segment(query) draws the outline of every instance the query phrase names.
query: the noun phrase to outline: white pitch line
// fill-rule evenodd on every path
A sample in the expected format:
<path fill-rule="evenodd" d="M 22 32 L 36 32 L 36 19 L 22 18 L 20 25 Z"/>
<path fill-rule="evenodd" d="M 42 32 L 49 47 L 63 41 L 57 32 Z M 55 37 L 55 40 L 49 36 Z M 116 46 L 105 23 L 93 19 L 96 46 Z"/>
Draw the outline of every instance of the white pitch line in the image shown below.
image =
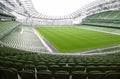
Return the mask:
<path fill-rule="evenodd" d="M 49 51 L 49 52 L 53 52 L 50 48 L 44 41 L 36 31 L 36 30 L 32 28 L 34 32 L 37 36 L 39 39 L 43 44 Z"/>
<path fill-rule="evenodd" d="M 22 36 L 22 34 L 24 30 L 23 28 L 20 33 Z"/>
<path fill-rule="evenodd" d="M 111 34 L 120 35 L 119 33 L 116 33 L 104 31 L 97 30 L 88 28 L 84 28 L 78 27 L 79 28 L 89 30 L 100 32 L 108 33 Z"/>

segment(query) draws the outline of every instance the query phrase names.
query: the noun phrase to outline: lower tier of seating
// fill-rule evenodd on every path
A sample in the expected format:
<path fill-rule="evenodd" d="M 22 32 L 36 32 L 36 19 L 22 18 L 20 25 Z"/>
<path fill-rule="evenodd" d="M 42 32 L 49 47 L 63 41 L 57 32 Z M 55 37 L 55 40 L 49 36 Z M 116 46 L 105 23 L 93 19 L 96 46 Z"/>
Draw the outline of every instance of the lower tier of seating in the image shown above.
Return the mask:
<path fill-rule="evenodd" d="M 120 79 L 120 72 L 110 71 L 102 72 L 98 71 L 94 71 L 94 70 L 87 73 L 88 72 L 79 71 L 81 70 L 73 71 L 72 70 L 71 74 L 67 71 L 61 71 L 63 70 L 57 71 L 53 74 L 52 72 L 47 70 L 43 70 L 36 72 L 32 70 L 28 70 L 20 71 L 18 72 L 16 69 L 12 68 L 8 68 L 6 69 L 1 67 L 0 70 L 0 79 Z M 19 73 L 19 77 L 18 75 Z"/>
<path fill-rule="evenodd" d="M 47 48 L 46 48 L 40 40 L 36 35 L 34 32 L 32 27 L 24 26 L 19 26 L 19 27 L 15 29 L 9 34 L 0 40 L 3 42 L 3 43 L 11 47 L 20 49 L 25 50 L 27 50 L 37 52 L 41 51 L 44 52 L 48 52 Z"/>
<path fill-rule="evenodd" d="M 120 79 L 120 53 L 107 54 L 101 55 L 83 55 L 85 56 L 79 55 L 66 55 L 48 54 L 31 52 L 23 51 L 7 47 L 3 46 L 5 45 L 0 45 L 0 79 L 38 79 Z"/>

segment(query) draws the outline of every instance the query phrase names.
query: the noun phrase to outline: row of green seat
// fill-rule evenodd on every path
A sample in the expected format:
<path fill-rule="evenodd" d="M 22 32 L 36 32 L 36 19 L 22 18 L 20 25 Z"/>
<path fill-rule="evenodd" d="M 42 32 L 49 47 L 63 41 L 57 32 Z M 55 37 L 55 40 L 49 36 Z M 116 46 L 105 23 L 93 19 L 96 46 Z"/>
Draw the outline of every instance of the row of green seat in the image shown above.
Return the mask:
<path fill-rule="evenodd" d="M 97 23 L 95 22 L 101 23 L 118 23 L 119 25 L 120 19 L 120 11 L 118 10 L 112 10 L 110 11 L 106 11 L 94 14 L 87 16 L 83 21 L 85 24 L 88 23 L 86 24 L 91 23 Z M 113 24 L 111 25 L 115 26 Z M 109 25 L 110 24 L 108 24 L 108 25 Z"/>
<path fill-rule="evenodd" d="M 78 71 L 72 71 L 72 72 L 70 75 L 69 72 L 65 71 L 66 70 L 62 71 L 64 70 L 57 71 L 53 74 L 51 71 L 43 70 L 36 72 L 32 70 L 28 70 L 18 71 L 14 68 L 8 68 L 6 69 L 2 67 L 0 67 L 0 79 L 19 79 L 18 74 L 21 78 L 22 79 L 54 79 L 52 78 L 57 79 L 120 79 L 120 72 L 110 71 L 102 72 L 98 71 L 94 71 L 94 70 L 87 73 L 82 71 L 76 70 Z"/>
<path fill-rule="evenodd" d="M 13 21 L 3 21 L 5 22 L 1 21 L 0 22 L 0 39 L 4 36 L 6 35 L 12 30 L 20 24 L 20 23 Z"/>
<path fill-rule="evenodd" d="M 37 52 L 41 51 L 45 52 L 49 51 L 47 49 L 40 40 L 39 38 L 38 40 L 38 38 L 31 27 L 21 26 L 19 26 L 19 27 L 15 29 L 8 35 L 1 39 L 2 42 L 10 46 L 11 47 L 17 48 L 21 49 L 26 50 Z"/>
<path fill-rule="evenodd" d="M 51 78 L 59 79 L 63 78 L 64 79 L 71 79 L 69 78 L 76 79 L 105 79 L 108 71 L 114 71 L 114 76 L 110 77 L 110 79 L 119 79 L 120 77 L 117 75 L 115 75 L 120 73 L 120 53 L 116 53 L 103 55 L 84 55 L 86 56 L 78 55 L 80 56 L 76 55 L 72 56 L 73 55 L 59 55 L 49 54 L 41 53 L 29 52 L 20 50 L 7 47 L 3 45 L 0 45 L 0 66 L 2 70 L 2 72 L 0 69 L 0 79 L 10 79 L 10 76 L 9 78 L 5 78 L 3 77 L 8 77 L 3 74 L 3 68 L 4 68 L 6 72 L 6 69 L 11 69 L 11 68 L 16 70 L 17 71 L 17 75 L 19 74 L 22 79 L 37 79 L 35 78 L 42 79 L 53 79 Z M 105 75 L 100 76 L 100 78 L 91 78 L 90 73 L 93 71 L 99 71 L 100 73 L 100 75 L 103 74 Z M 85 74 L 85 76 L 84 78 L 80 75 L 83 74 Z M 99 73 L 96 73 L 92 74 L 97 76 Z M 77 74 L 79 74 L 75 77 L 73 73 Z M 13 75 L 9 74 L 7 74 L 11 76 Z M 13 78 L 11 79 L 17 79 L 15 78 L 17 77 Z M 102 76 L 104 78 L 101 78 Z M 4 73 L 6 73 L 5 71 Z M 66 75 L 67 73 L 67 77 Z M 12 71 L 13 73 L 13 70 Z M 34 75 L 31 75 L 32 74 Z M 116 78 L 113 78 L 114 77 Z"/>
<path fill-rule="evenodd" d="M 42 62 L 36 64 L 38 65 L 31 64 L 29 60 L 29 64 L 27 61 L 26 63 L 28 64 L 26 64 L 19 62 L 13 63 L 15 62 L 7 61 L 3 61 L 1 60 L 0 62 L 1 66 L 8 68 L 12 68 L 11 67 L 15 68 L 19 71 L 20 71 L 24 69 L 31 69 L 35 71 L 35 70 L 39 71 L 40 70 L 49 70 L 53 72 L 53 73 L 59 70 L 65 70 L 71 73 L 71 71 L 79 70 L 83 71 L 88 72 L 92 70 L 98 70 L 102 72 L 104 72 L 109 70 L 118 71 L 116 72 L 120 71 L 120 63 L 108 64 L 97 64 L 89 63 L 85 65 L 84 63 L 77 63 L 79 64 L 71 63 L 68 64 L 64 63 L 57 63 L 57 64 L 50 62 L 52 63 L 45 64 Z M 24 62 L 23 60 L 22 62 Z"/>
<path fill-rule="evenodd" d="M 111 18 L 118 19 L 116 18 L 120 19 L 120 13 L 119 15 L 120 11 L 118 10 L 114 10 L 112 11 L 108 11 L 102 12 L 95 14 L 92 15 L 87 17 L 86 19 L 109 19 Z"/>

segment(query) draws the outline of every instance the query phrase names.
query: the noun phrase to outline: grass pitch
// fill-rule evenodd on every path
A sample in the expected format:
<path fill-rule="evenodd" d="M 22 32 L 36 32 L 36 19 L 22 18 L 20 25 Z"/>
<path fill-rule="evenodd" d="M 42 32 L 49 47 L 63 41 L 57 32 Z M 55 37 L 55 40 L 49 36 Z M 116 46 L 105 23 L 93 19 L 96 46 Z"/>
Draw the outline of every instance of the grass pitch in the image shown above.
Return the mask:
<path fill-rule="evenodd" d="M 75 52 L 83 50 L 87 50 L 97 48 L 105 47 L 109 46 L 116 45 L 120 44 L 120 35 L 117 35 L 105 33 L 99 32 L 88 30 L 83 29 L 74 27 L 37 27 L 36 30 L 46 39 L 56 48 L 61 52 Z"/>

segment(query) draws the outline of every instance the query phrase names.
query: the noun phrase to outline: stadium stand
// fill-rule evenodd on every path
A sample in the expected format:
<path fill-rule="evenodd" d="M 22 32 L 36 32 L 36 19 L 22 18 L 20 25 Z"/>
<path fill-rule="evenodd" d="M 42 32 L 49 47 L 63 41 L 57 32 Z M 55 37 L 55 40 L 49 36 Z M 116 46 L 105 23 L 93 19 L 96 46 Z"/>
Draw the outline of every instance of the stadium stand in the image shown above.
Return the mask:
<path fill-rule="evenodd" d="M 3 79 L 8 75 L 10 75 L 9 76 L 9 79 L 14 79 L 18 79 L 17 75 L 21 75 L 19 76 L 23 79 L 27 79 L 29 78 L 34 79 L 38 78 L 39 79 L 53 79 L 51 78 L 59 79 L 63 78 L 64 79 L 70 79 L 70 77 L 73 79 L 101 79 L 105 78 L 107 79 L 110 77 L 110 78 L 111 79 L 119 79 L 120 77 L 120 53 L 116 53 L 103 55 L 82 55 L 70 56 L 72 55 L 54 55 L 50 54 L 34 53 L 29 52 L 11 48 L 1 45 L 0 48 L 0 71 L 4 72 L 5 74 L 1 73 L 0 74 L 1 75 L 0 78 Z M 10 74 L 9 74 L 6 73 L 11 73 Z M 95 77 L 96 75 L 97 77 L 97 78 Z M 8 79 L 8 78 L 6 78 L 4 79 Z M 109 76 L 107 75 L 111 75 Z M 114 72 L 111 72 L 112 71 Z"/>
<path fill-rule="evenodd" d="M 118 28 L 120 28 L 120 23 L 119 25 L 120 20 L 120 16 L 119 12 L 120 12 L 119 10 L 114 10 L 116 11 L 107 11 L 98 13 L 88 16 L 83 20 L 83 24 L 86 25 L 96 26 L 105 27 Z"/>
<path fill-rule="evenodd" d="M 0 10 L 0 40 L 2 38 L 9 33 L 15 28 L 20 25 L 20 23 L 15 21 L 16 17 L 6 12 L 1 9 Z"/>
<path fill-rule="evenodd" d="M 9 22 L 5 21 L 6 22 L 1 21 L 0 24 L 0 38 L 1 38 L 6 35 L 19 25 L 20 23 L 13 21 L 7 21 Z"/>
<path fill-rule="evenodd" d="M 7 45 L 12 47 L 21 49 L 26 50 L 37 52 L 41 51 L 46 52 L 47 52 L 46 46 L 45 48 L 44 46 L 35 34 L 31 27 L 21 26 L 20 26 L 14 30 L 13 31 L 13 32 L 1 39 L 2 42 Z"/>
<path fill-rule="evenodd" d="M 7 19 L 11 20 L 15 20 L 17 18 L 15 16 L 11 14 L 4 11 L 5 10 L 0 9 L 0 19 L 5 19 L 9 20 Z"/>
<path fill-rule="evenodd" d="M 109 49 L 98 50 L 87 52 L 82 54 L 80 53 L 73 54 L 71 55 L 70 53 L 66 54 L 54 53 L 49 53 L 46 49 L 38 39 L 33 32 L 34 32 L 31 27 L 22 26 L 18 26 L 21 24 L 15 21 L 16 17 L 0 9 L 0 79 L 120 79 L 120 51 L 119 53 L 120 46 L 113 47 L 107 48 Z M 40 14 L 35 10 L 37 13 L 33 13 L 34 9 L 32 7 L 28 7 L 32 4 L 28 5 L 30 0 L 23 0 L 23 3 L 18 0 L 1 0 L 0 3 L 0 8 L 2 3 L 4 3 L 3 4 L 7 2 L 8 5 L 5 4 L 7 7 L 4 8 L 8 8 L 13 11 L 14 11 L 19 14 L 24 16 L 28 16 L 26 20 L 30 21 L 29 20 L 33 17 L 41 20 L 43 19 L 43 23 L 48 24 L 65 24 L 72 23 L 71 19 L 77 19 L 74 17 L 78 17 L 81 15 L 80 12 L 71 14 L 68 19 L 70 19 L 69 21 L 65 20 L 67 16 L 58 18 L 54 17 L 48 17 L 43 15 L 37 16 Z M 90 28 L 102 30 L 110 32 L 119 33 L 120 33 L 118 29 L 120 26 L 119 21 L 120 23 L 120 11 L 116 11 L 110 10 L 112 11 L 108 11 L 100 13 L 99 13 L 86 17 L 83 21 L 83 25 L 90 25 L 91 27 L 87 26 L 84 28 Z M 100 4 L 101 5 L 97 5 L 98 7 L 102 6 L 103 9 L 108 8 Z M 106 6 L 106 4 L 113 3 L 114 5 L 115 1 L 111 1 L 112 2 L 108 2 L 104 5 Z M 114 50 L 116 50 L 115 52 L 106 54 L 108 53 L 105 52 L 110 52 Z M 112 27 L 112 28 L 108 29 L 102 27 Z M 90 8 L 84 10 L 89 11 L 90 11 Z M 14 7 L 19 7 L 19 9 L 18 10 Z M 92 9 L 97 7 L 93 6 Z M 96 26 L 100 26 L 100 28 L 98 27 L 93 27 Z M 118 28 L 116 30 L 113 27 Z M 28 50 L 24 51 L 20 49 Z M 84 13 L 82 14 L 86 13 L 88 12 L 82 12 Z M 61 19 L 57 21 L 56 19 Z M 97 51 L 97 54 L 93 54 L 96 53 Z M 107 1 L 109 0 L 104 0 Z M 115 0 L 118 1 L 120 0 Z M 26 7 L 27 4 L 27 9 Z M 50 23 L 48 22 L 51 21 Z"/>
<path fill-rule="evenodd" d="M 120 11 L 118 10 L 116 11 L 108 11 L 102 12 L 95 14 L 92 15 L 87 17 L 86 19 L 120 19 L 120 14 L 119 13 Z"/>

